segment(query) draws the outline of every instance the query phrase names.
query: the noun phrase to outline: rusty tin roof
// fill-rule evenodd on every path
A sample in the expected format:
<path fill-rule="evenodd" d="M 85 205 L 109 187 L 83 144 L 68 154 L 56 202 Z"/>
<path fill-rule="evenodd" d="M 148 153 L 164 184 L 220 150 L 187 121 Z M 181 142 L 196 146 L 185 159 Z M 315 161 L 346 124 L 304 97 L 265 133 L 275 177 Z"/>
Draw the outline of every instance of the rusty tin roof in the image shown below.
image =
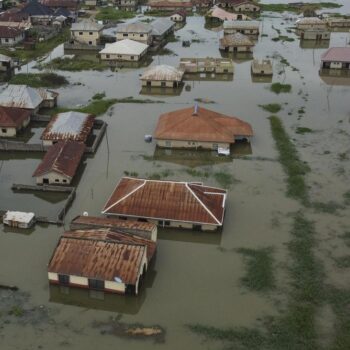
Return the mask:
<path fill-rule="evenodd" d="M 147 218 L 157 220 L 164 220 L 221 226 L 223 222 L 226 197 L 227 191 L 219 188 L 207 187 L 198 183 L 194 183 L 171 181 L 164 181 L 141 179 L 127 177 L 123 177 L 118 184 L 103 209 L 102 213 L 110 215 L 122 215 L 140 218 Z"/>
<path fill-rule="evenodd" d="M 29 118 L 30 118 L 31 112 L 27 110 L 18 108 L 2 107 L 0 105 L 0 126 L 3 127 L 17 127 L 15 128 L 22 126 L 23 122 Z"/>
<path fill-rule="evenodd" d="M 33 177 L 41 176 L 51 172 L 55 172 L 68 177 L 73 178 L 77 170 L 83 156 L 86 147 L 84 143 L 72 141 L 60 141 L 50 147 L 46 153 L 42 161 L 37 168 L 33 174 Z"/>
<path fill-rule="evenodd" d="M 71 231 L 67 232 L 61 237 L 49 263 L 48 270 L 50 272 L 68 275 L 80 276 L 82 277 L 107 281 L 114 281 L 116 277 L 121 279 L 124 284 L 135 284 L 137 280 L 142 264 L 143 259 L 147 253 L 147 244 L 140 240 L 137 242 L 132 238 L 125 237 L 126 235 L 105 230 L 91 230 Z"/>

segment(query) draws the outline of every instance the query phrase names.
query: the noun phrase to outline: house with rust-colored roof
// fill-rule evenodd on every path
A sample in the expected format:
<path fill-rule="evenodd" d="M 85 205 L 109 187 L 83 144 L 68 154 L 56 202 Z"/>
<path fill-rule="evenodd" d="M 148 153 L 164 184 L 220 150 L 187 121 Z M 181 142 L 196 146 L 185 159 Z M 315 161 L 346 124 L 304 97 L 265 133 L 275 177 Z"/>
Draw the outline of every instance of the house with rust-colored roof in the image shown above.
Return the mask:
<path fill-rule="evenodd" d="M 334 47 L 329 49 L 322 55 L 321 60 L 321 69 L 332 69 L 343 70 L 349 73 L 350 73 L 350 47 Z"/>
<path fill-rule="evenodd" d="M 149 1 L 147 4 L 151 10 L 152 11 L 173 12 L 173 11 L 182 10 L 186 11 L 187 13 L 191 12 L 193 8 L 193 4 L 189 1 Z"/>
<path fill-rule="evenodd" d="M 217 0 L 216 3 L 219 7 L 230 9 L 236 12 L 247 12 L 258 13 L 261 9 L 258 3 L 254 1 L 246 0 Z"/>
<path fill-rule="evenodd" d="M 223 148 L 227 149 L 238 140 L 245 140 L 249 141 L 253 134 L 251 125 L 237 118 L 218 113 L 198 106 L 186 108 L 163 114 L 160 117 L 154 133 L 154 137 L 157 142 L 157 146 L 168 148 L 191 148 L 216 150 L 219 148 Z"/>
<path fill-rule="evenodd" d="M 75 175 L 83 156 L 86 147 L 84 143 L 72 141 L 60 141 L 49 148 L 41 162 L 33 174 L 36 179 L 36 183 L 40 185 L 44 184 L 69 185 Z"/>
<path fill-rule="evenodd" d="M 61 237 L 50 260 L 48 268 L 48 275 L 49 283 L 51 284 L 69 287 L 75 287 L 112 293 L 127 294 L 138 294 L 150 262 L 156 250 L 156 243 L 152 241 L 139 237 L 108 229 L 101 229 L 97 230 L 90 230 L 68 231 Z"/>
<path fill-rule="evenodd" d="M 225 206 L 227 191 L 223 189 L 205 186 L 200 183 L 195 183 L 172 181 L 162 181 L 123 177 L 117 185 L 114 191 L 102 210 L 103 215 L 118 217 L 120 219 L 130 220 L 128 219 L 150 222 L 154 223 L 161 227 L 184 228 L 197 230 L 210 231 L 215 230 L 223 225 Z"/>
<path fill-rule="evenodd" d="M 8 46 L 15 45 L 24 40 L 25 36 L 25 34 L 24 29 L 11 26 L 5 26 L 0 24 L 0 44 L 6 46 Z"/>
<path fill-rule="evenodd" d="M 15 137 L 18 131 L 28 126 L 30 119 L 31 112 L 27 110 L 19 108 L 1 107 L 0 105 L 0 137 Z"/>
<path fill-rule="evenodd" d="M 77 112 L 73 111 L 68 112 L 60 113 L 52 117 L 52 118 L 42 134 L 41 137 L 44 146 L 48 146 L 62 140 L 69 140 L 81 142 L 86 143 L 88 138 L 92 131 L 94 123 L 94 116 L 86 113 Z"/>

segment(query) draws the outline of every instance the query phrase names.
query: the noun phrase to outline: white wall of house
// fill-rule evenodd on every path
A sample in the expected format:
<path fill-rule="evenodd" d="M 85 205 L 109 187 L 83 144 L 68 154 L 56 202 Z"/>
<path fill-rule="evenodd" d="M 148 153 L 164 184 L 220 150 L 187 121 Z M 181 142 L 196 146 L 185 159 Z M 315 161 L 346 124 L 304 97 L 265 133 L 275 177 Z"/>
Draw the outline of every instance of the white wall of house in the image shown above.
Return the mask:
<path fill-rule="evenodd" d="M 175 14 L 171 16 L 170 19 L 175 22 L 180 22 L 184 21 L 184 17 L 182 15 L 178 14 Z"/>
<path fill-rule="evenodd" d="M 146 51 L 139 55 L 121 54 L 107 54 L 101 53 L 101 60 L 108 61 L 131 61 L 135 62 L 138 61 L 145 55 Z"/>
<path fill-rule="evenodd" d="M 246 3 L 247 4 L 243 4 L 235 6 L 234 5 L 234 10 L 237 12 L 256 12 L 260 11 L 260 8 L 254 4 Z"/>
<path fill-rule="evenodd" d="M 63 175 L 53 171 L 51 172 L 41 176 L 37 176 L 36 178 L 36 182 L 38 185 L 47 184 L 57 184 L 68 185 L 70 184 L 72 179 L 70 177 L 66 176 Z"/>
<path fill-rule="evenodd" d="M 148 80 L 142 80 L 142 86 L 145 87 L 149 86 L 154 87 L 163 87 L 172 88 L 176 87 L 181 84 L 181 82 L 171 81 L 158 81 L 152 80 L 146 81 Z M 149 81 L 150 85 L 148 83 Z"/>
<path fill-rule="evenodd" d="M 330 68 L 333 69 L 342 69 L 342 62 L 331 62 L 330 64 Z"/>
<path fill-rule="evenodd" d="M 100 31 L 80 31 L 72 30 L 71 33 L 72 38 L 78 42 L 89 45 L 94 46 L 98 45 L 99 44 L 100 36 Z"/>
<path fill-rule="evenodd" d="M 327 26 L 326 23 L 300 23 L 302 24 L 297 23 L 296 26 L 296 28 L 300 30 L 309 29 L 326 29 Z"/>
<path fill-rule="evenodd" d="M 18 128 L 17 129 L 14 127 L 0 127 L 0 136 L 5 137 L 15 137 L 17 133 L 17 131 L 27 127 L 30 122 L 30 117 L 27 118 L 27 119 L 23 121 L 22 125 Z"/>
<path fill-rule="evenodd" d="M 121 40 L 128 39 L 143 43 L 148 45 L 151 44 L 152 40 L 152 37 L 150 33 L 128 33 L 126 32 L 122 33 L 122 32 L 116 34 L 116 40 L 119 41 Z"/>
<path fill-rule="evenodd" d="M 230 147 L 230 143 L 218 142 L 202 142 L 196 141 L 174 140 L 163 140 L 157 139 L 156 142 L 157 142 L 157 146 L 164 148 L 190 148 L 188 149 L 199 148 L 213 150 L 217 150 L 219 146 L 220 147 L 226 148 Z"/>
<path fill-rule="evenodd" d="M 226 50 L 227 47 L 228 52 L 252 52 L 252 47 L 248 46 L 228 46 L 220 45 L 220 49 L 222 50 Z M 236 47 L 236 51 L 235 49 Z"/>
<path fill-rule="evenodd" d="M 258 35 L 259 33 L 259 28 L 226 28 L 228 29 L 224 29 L 224 35 L 228 35 L 237 33 L 241 33 L 247 35 Z"/>
<path fill-rule="evenodd" d="M 15 45 L 20 42 L 24 40 L 24 33 L 23 33 L 18 36 L 14 38 L 0 38 L 0 44 L 6 46 L 10 46 Z"/>

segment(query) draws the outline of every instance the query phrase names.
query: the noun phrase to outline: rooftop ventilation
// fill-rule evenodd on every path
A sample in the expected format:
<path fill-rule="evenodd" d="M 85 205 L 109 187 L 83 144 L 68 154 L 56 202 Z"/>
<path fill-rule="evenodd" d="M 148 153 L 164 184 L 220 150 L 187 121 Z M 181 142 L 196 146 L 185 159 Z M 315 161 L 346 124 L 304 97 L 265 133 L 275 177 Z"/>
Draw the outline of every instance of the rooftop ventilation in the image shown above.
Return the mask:
<path fill-rule="evenodd" d="M 192 114 L 193 116 L 197 116 L 198 114 L 198 107 L 199 109 L 198 104 L 197 102 L 194 106 L 194 109 Z"/>

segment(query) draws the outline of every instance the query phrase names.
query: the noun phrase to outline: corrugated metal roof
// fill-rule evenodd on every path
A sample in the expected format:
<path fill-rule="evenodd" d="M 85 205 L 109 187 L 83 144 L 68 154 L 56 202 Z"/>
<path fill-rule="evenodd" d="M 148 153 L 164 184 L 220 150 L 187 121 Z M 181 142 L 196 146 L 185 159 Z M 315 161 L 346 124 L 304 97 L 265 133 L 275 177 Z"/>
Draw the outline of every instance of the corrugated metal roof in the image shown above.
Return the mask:
<path fill-rule="evenodd" d="M 224 21 L 223 28 L 226 29 L 259 29 L 260 25 L 260 22 L 256 21 L 238 20 L 226 20 L 228 21 Z"/>
<path fill-rule="evenodd" d="M 254 46 L 254 44 L 247 36 L 240 33 L 233 33 L 235 34 L 226 35 L 222 38 L 220 40 L 220 44 L 223 46 Z"/>
<path fill-rule="evenodd" d="M 149 46 L 143 43 L 128 39 L 125 39 L 111 44 L 106 44 L 105 48 L 98 53 L 102 54 L 110 54 L 131 55 L 141 55 L 144 51 L 148 49 Z"/>
<path fill-rule="evenodd" d="M 159 65 L 150 68 L 144 72 L 140 78 L 140 80 L 162 81 L 182 81 L 182 80 L 184 73 L 182 70 L 177 69 L 174 67 L 167 65 Z"/>
<path fill-rule="evenodd" d="M 306 18 L 301 18 L 296 21 L 296 24 L 322 24 L 322 23 L 326 25 L 326 22 L 317 17 L 304 17 Z"/>
<path fill-rule="evenodd" d="M 214 142 L 220 142 L 235 143 L 235 136 L 253 136 L 251 125 L 235 117 L 232 117 L 215 112 L 201 107 L 195 112 L 193 107 L 190 107 L 163 114 L 160 116 L 154 135 L 156 139 L 191 141 Z"/>
<path fill-rule="evenodd" d="M 37 90 L 28 86 L 24 85 L 17 85 L 9 84 L 2 92 L 0 95 L 0 106 L 13 107 L 29 109 L 35 109 L 43 102 L 43 98 L 40 95 Z"/>
<path fill-rule="evenodd" d="M 25 109 L 6 107 L 1 107 L 0 105 L 0 127 L 17 127 L 15 128 L 22 126 L 23 122 L 29 118 L 30 118 L 31 112 Z"/>
<path fill-rule="evenodd" d="M 5 221 L 12 221 L 24 223 L 28 223 L 27 224 L 31 222 L 35 216 L 35 214 L 31 212 L 10 211 L 9 211 L 7 211 L 4 216 L 3 219 Z"/>
<path fill-rule="evenodd" d="M 175 23 L 171 20 L 167 18 L 158 18 L 151 23 L 152 29 L 152 35 L 157 36 L 161 36 L 175 26 Z"/>
<path fill-rule="evenodd" d="M 52 9 L 34 0 L 35 1 L 30 1 L 18 12 L 22 13 L 27 14 L 30 16 L 51 16 L 54 14 L 53 13 Z"/>
<path fill-rule="evenodd" d="M 117 29 L 117 33 L 151 33 L 152 31 L 152 26 L 149 24 L 138 21 L 137 22 L 129 23 L 122 24 L 118 25 Z"/>
<path fill-rule="evenodd" d="M 72 220 L 72 224 L 91 225 L 115 229 L 129 229 L 145 231 L 151 232 L 156 229 L 156 225 L 152 223 L 135 221 L 129 220 L 122 220 L 114 218 L 97 217 L 89 216 L 78 216 Z"/>
<path fill-rule="evenodd" d="M 42 161 L 37 168 L 33 174 L 33 177 L 41 176 L 51 172 L 55 172 L 66 176 L 70 178 L 73 178 L 75 174 L 83 156 L 86 147 L 84 143 L 73 141 L 60 141 L 50 147 L 46 153 Z"/>
<path fill-rule="evenodd" d="M 138 218 L 147 218 L 157 220 L 165 220 L 221 226 L 223 222 L 226 194 L 225 190 L 217 188 L 208 187 L 198 184 L 184 182 L 151 180 L 123 177 L 104 207 L 102 213 L 110 215 L 130 216 Z"/>
<path fill-rule="evenodd" d="M 213 9 L 209 10 L 207 17 L 213 17 L 218 18 L 222 20 L 237 20 L 238 16 L 237 14 L 228 12 L 218 7 L 214 7 Z M 244 19 L 250 18 L 249 17 L 243 14 L 240 14 L 240 16 Z"/>
<path fill-rule="evenodd" d="M 350 47 L 334 47 L 329 49 L 322 55 L 321 59 L 322 61 L 339 62 L 350 62 Z"/>
<path fill-rule="evenodd" d="M 72 24 L 71 29 L 73 31 L 100 31 L 103 29 L 103 25 L 91 20 L 82 20 L 84 21 L 77 22 Z"/>
<path fill-rule="evenodd" d="M 56 114 L 51 120 L 44 131 L 41 137 L 42 140 L 72 140 L 84 142 L 86 141 L 93 127 L 94 120 L 94 116 L 84 113 L 72 111 Z"/>
<path fill-rule="evenodd" d="M 97 237 L 89 237 L 89 231 L 86 231 L 86 236 L 82 235 L 75 237 L 73 232 L 65 234 L 60 240 L 49 263 L 48 270 L 50 272 L 68 275 L 80 276 L 88 278 L 109 281 L 114 281 L 116 277 L 121 279 L 124 284 L 136 284 L 141 267 L 142 261 L 147 252 L 147 245 L 143 244 L 136 244 L 133 242 L 119 242 L 114 240 L 106 239 L 104 230 L 100 231 L 101 239 L 96 239 Z M 95 230 L 93 234 L 98 236 L 100 230 Z"/>
<path fill-rule="evenodd" d="M 15 38 L 23 34 L 24 34 L 24 30 L 16 27 L 11 26 L 7 26 L 1 25 L 1 21 L 0 24 L 0 38 Z"/>

